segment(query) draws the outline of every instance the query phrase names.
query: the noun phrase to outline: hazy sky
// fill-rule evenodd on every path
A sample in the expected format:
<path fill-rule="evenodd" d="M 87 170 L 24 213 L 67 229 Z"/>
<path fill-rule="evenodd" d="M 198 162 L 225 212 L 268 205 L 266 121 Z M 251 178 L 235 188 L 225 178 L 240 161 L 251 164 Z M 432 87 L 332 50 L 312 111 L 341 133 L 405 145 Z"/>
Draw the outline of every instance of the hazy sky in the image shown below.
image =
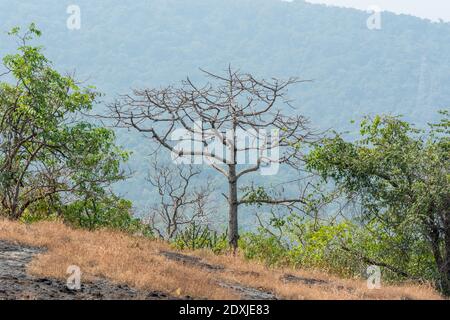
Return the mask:
<path fill-rule="evenodd" d="M 439 19 L 450 22 L 450 0 L 305 0 L 308 2 L 315 3 L 319 3 L 350 7 L 365 10 L 370 6 L 375 5 L 384 10 L 391 11 L 391 12 L 408 14 L 430 19 L 436 21 Z"/>

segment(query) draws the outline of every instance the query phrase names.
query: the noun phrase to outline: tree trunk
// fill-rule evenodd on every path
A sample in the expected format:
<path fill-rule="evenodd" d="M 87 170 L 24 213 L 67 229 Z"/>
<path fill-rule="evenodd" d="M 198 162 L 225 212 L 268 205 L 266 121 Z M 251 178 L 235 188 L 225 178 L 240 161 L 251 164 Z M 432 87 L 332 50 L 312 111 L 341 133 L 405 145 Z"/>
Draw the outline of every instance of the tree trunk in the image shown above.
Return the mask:
<path fill-rule="evenodd" d="M 448 297 L 450 296 L 450 213 L 448 209 L 450 204 L 447 198 L 446 206 L 447 209 L 443 212 L 444 230 L 444 255 L 442 261 L 441 285 L 443 294 Z"/>
<path fill-rule="evenodd" d="M 449 262 L 447 258 L 444 262 L 444 265 L 442 266 L 441 283 L 441 288 L 443 295 L 447 296 L 445 297 L 450 297 L 450 269 L 449 265 L 450 261 Z"/>
<path fill-rule="evenodd" d="M 239 234 L 238 231 L 238 207 L 237 190 L 236 165 L 229 165 L 229 194 L 228 198 L 229 206 L 229 217 L 228 236 L 229 244 L 235 254 L 238 245 Z"/>
<path fill-rule="evenodd" d="M 450 296 L 450 269 L 449 265 L 450 261 L 445 257 L 439 259 L 439 263 L 437 264 L 439 275 L 438 281 L 437 285 L 442 294 L 448 297 Z"/>
<path fill-rule="evenodd" d="M 447 241 L 444 241 L 443 245 L 445 246 L 444 253 L 442 253 L 438 227 L 436 225 L 432 225 L 428 227 L 430 230 L 429 235 L 431 242 L 430 243 L 438 272 L 439 274 L 437 279 L 436 284 L 443 295 L 450 296 L 450 272 L 449 249 Z"/>

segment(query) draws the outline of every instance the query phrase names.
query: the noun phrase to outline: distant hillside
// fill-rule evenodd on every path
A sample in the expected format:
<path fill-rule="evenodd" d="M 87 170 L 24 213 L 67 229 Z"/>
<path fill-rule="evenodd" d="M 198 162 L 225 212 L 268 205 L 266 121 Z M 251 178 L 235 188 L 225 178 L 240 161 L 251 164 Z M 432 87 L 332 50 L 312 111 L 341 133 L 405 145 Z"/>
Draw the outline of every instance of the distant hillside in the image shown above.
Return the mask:
<path fill-rule="evenodd" d="M 292 3 L 273 0 L 126 0 L 121 1 L 103 0 L 92 1 L 78 0 L 82 15 L 81 31 L 71 31 L 66 28 L 66 7 L 73 2 L 59 0 L 17 1 L 0 0 L 0 30 L 5 31 L 16 25 L 27 25 L 34 20 L 44 33 L 42 40 L 49 56 L 60 70 L 77 70 L 78 77 L 106 92 L 105 101 L 111 101 L 117 93 L 124 93 L 137 86 L 156 86 L 176 82 L 188 75 L 195 79 L 199 74 L 198 67 L 214 71 L 223 70 L 229 64 L 260 76 L 269 77 L 297 76 L 315 81 L 300 85 L 289 93 L 299 111 L 311 117 L 313 124 L 320 128 L 348 129 L 350 120 L 365 114 L 386 112 L 406 115 L 407 119 L 420 124 L 433 120 L 437 110 L 450 106 L 450 24 L 428 22 L 417 18 L 386 13 L 382 15 L 382 29 L 370 31 L 366 26 L 367 13 L 355 10 L 314 5 L 298 1 Z M 120 143 L 136 151 L 131 164 L 137 171 L 136 177 L 119 188 L 142 207 L 153 193 L 145 182 L 147 141 L 125 132 L 120 132 Z M 14 42 L 1 33 L 0 40 L 0 55 L 13 50 Z"/>

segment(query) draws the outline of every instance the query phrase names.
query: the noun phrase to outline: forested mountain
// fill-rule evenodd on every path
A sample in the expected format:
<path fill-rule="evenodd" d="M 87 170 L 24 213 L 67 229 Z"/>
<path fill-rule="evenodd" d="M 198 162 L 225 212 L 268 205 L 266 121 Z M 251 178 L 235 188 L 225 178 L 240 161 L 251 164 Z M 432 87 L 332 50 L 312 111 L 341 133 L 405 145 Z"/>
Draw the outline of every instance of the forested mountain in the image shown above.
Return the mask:
<path fill-rule="evenodd" d="M 298 85 L 288 93 L 299 112 L 308 116 L 315 127 L 323 129 L 331 127 L 340 131 L 349 129 L 350 119 L 358 120 L 362 115 L 378 113 L 402 114 L 409 120 L 420 125 L 435 119 L 436 111 L 450 107 L 450 23 L 433 23 L 413 17 L 382 13 L 382 30 L 369 30 L 365 24 L 369 14 L 361 11 L 308 4 L 302 1 L 286 2 L 275 0 L 99 0 L 95 1 L 79 0 L 75 3 L 81 7 L 81 30 L 69 30 L 66 26 L 68 1 L 52 0 L 24 0 L 15 2 L 0 0 L 0 30 L 7 31 L 14 26 L 35 22 L 44 35 L 40 40 L 46 48 L 46 53 L 60 71 L 76 72 L 78 78 L 94 85 L 105 94 L 101 103 L 111 102 L 118 94 L 127 93 L 132 88 L 164 85 L 177 82 L 188 76 L 199 81 L 199 67 L 219 73 L 230 65 L 260 77 L 281 77 L 296 76 L 314 81 Z M 133 178 L 124 182 L 119 189 L 139 205 L 144 205 L 152 192 L 145 180 L 148 141 L 134 134 L 119 131 L 119 140 L 122 145 L 135 151 L 130 164 L 137 172 Z M 0 56 L 12 51 L 16 44 L 2 32 L 0 36 Z"/>

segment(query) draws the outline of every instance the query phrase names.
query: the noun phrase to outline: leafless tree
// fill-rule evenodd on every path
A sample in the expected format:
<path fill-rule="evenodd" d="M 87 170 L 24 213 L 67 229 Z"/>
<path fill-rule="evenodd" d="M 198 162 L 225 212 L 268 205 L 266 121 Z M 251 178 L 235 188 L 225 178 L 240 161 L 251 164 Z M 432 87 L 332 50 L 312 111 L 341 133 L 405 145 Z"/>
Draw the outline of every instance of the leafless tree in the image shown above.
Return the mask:
<path fill-rule="evenodd" d="M 238 206 L 249 202 L 238 198 L 238 180 L 244 176 L 260 170 L 262 174 L 270 174 L 272 169 L 283 163 L 298 167 L 302 159 L 299 145 L 311 140 L 314 135 L 305 117 L 298 115 L 285 96 L 289 86 L 303 81 L 293 78 L 282 80 L 259 80 L 251 75 L 235 71 L 229 67 L 225 75 L 215 74 L 202 70 L 210 80 L 206 85 L 198 86 L 189 78 L 182 82 L 180 87 L 169 86 L 164 88 L 135 90 L 130 94 L 123 96 L 110 106 L 111 115 L 117 127 L 132 128 L 148 136 L 168 150 L 181 161 L 201 162 L 206 163 L 222 174 L 227 179 L 229 192 L 226 196 L 229 207 L 229 243 L 232 248 L 236 250 L 238 239 Z M 275 204 L 299 202 L 300 198 L 291 199 L 260 199 L 264 202 Z M 172 141 L 181 138 L 189 141 L 176 144 Z"/>
<path fill-rule="evenodd" d="M 200 178 L 201 171 L 192 165 L 186 166 L 178 166 L 165 163 L 164 165 L 156 158 L 152 163 L 151 170 L 147 179 L 151 185 L 155 187 L 159 195 L 159 200 L 151 206 L 148 222 L 154 231 L 162 238 L 168 240 L 174 238 L 181 229 L 185 226 L 199 221 L 203 223 L 214 210 L 211 197 L 214 191 L 214 189 L 210 179 L 206 177 L 195 188 L 192 184 L 195 178 Z"/>

